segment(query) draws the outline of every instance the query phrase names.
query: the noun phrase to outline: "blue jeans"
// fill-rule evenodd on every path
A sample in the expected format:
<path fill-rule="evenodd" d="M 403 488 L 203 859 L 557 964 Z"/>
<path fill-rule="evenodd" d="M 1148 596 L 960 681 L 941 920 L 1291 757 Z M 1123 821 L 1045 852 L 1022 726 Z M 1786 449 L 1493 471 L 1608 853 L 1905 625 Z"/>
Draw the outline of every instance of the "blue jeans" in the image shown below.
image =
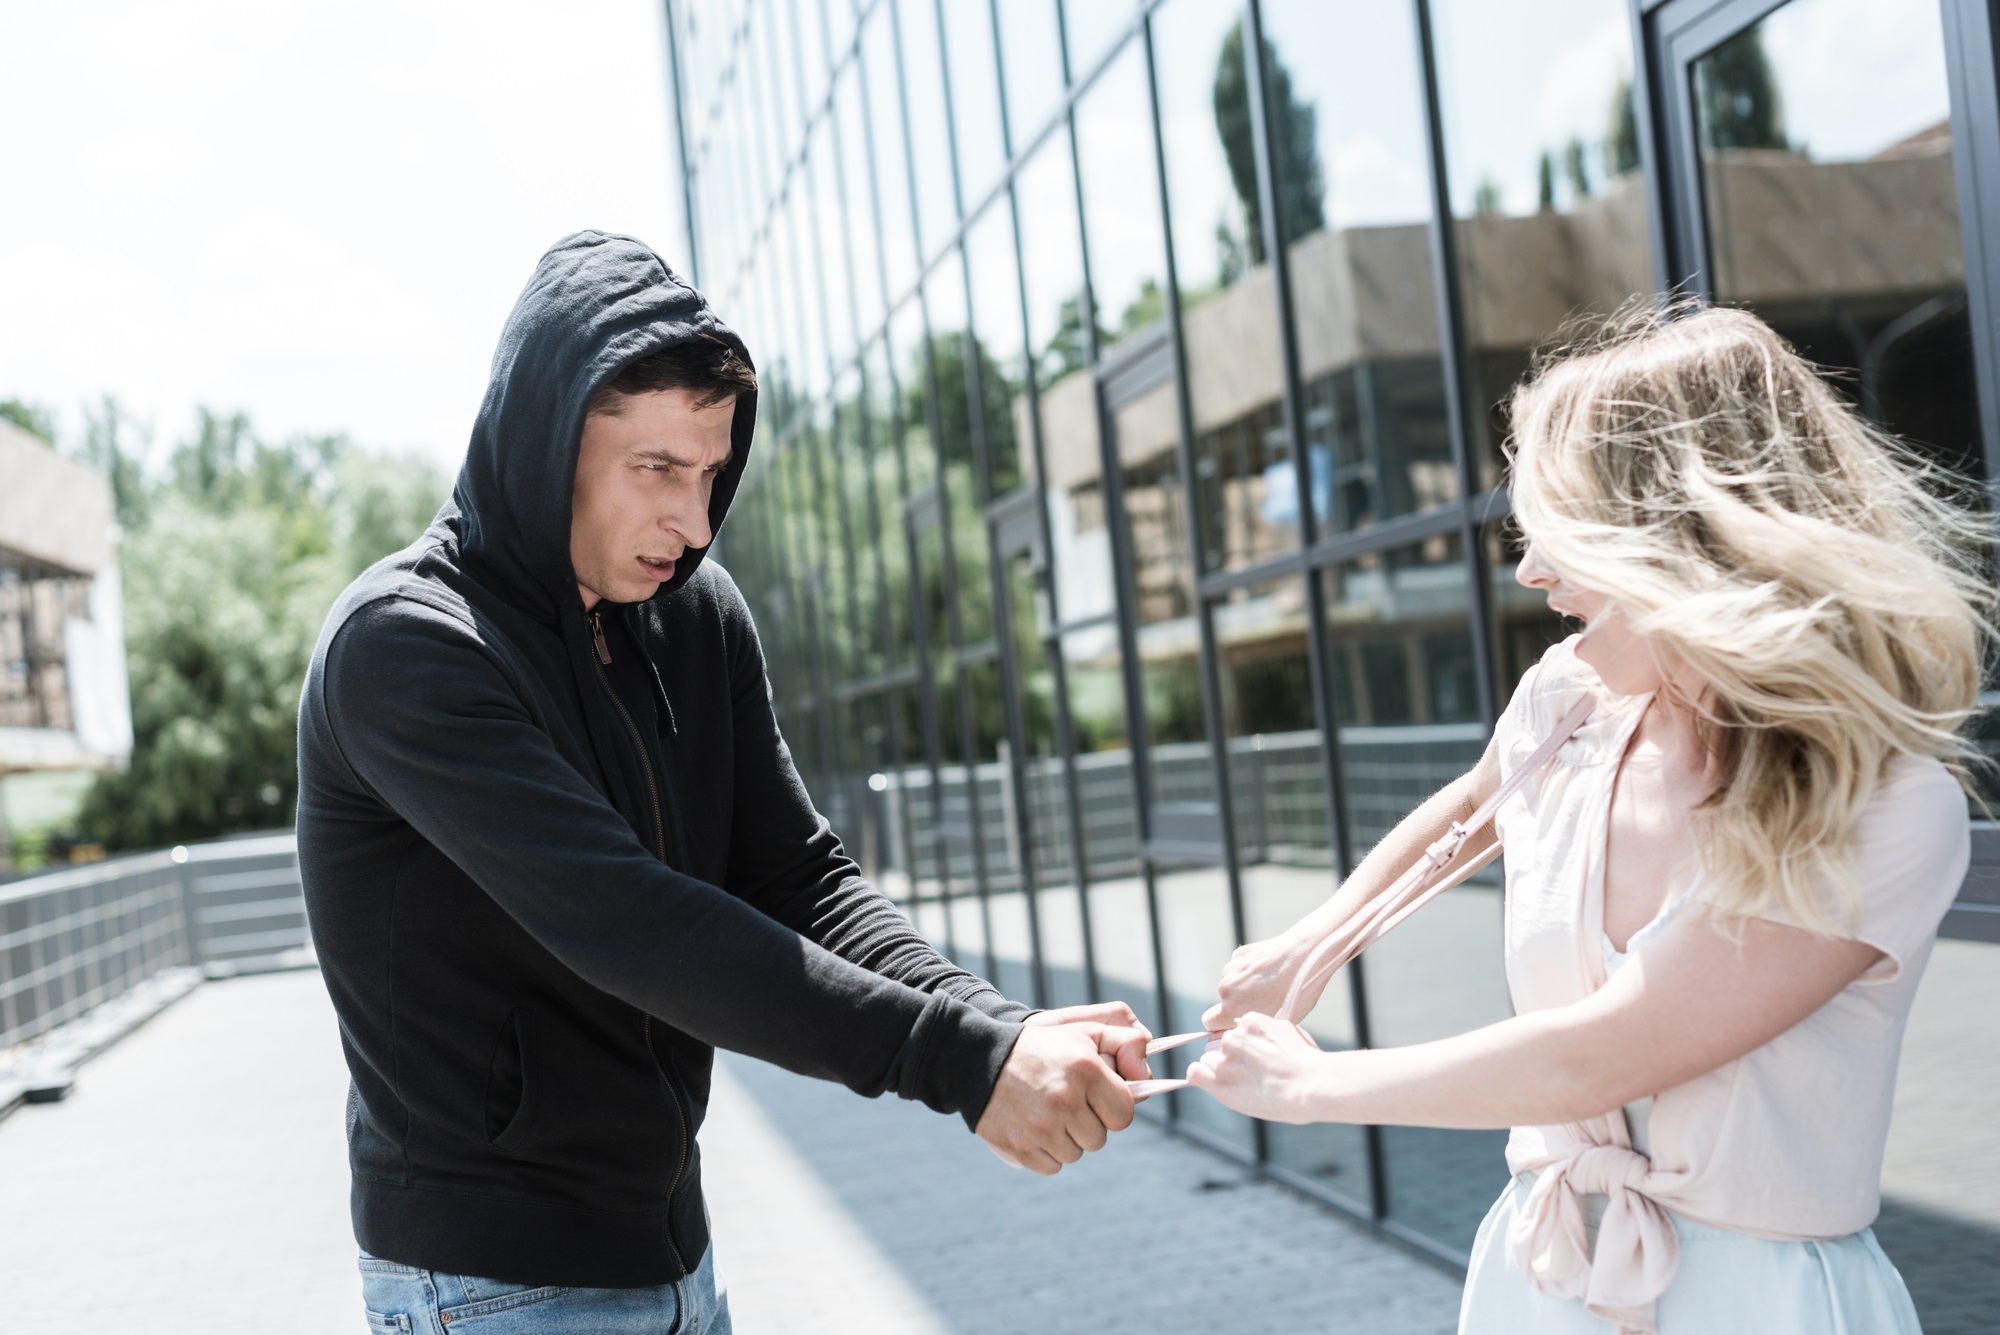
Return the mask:
<path fill-rule="evenodd" d="M 390 1262 L 362 1253 L 359 1260 L 370 1335 L 596 1335 L 732 1335 L 726 1293 L 716 1274 L 712 1244 L 694 1272 L 678 1283 L 644 1288 L 599 1288 L 539 1286 L 442 1273 Z"/>

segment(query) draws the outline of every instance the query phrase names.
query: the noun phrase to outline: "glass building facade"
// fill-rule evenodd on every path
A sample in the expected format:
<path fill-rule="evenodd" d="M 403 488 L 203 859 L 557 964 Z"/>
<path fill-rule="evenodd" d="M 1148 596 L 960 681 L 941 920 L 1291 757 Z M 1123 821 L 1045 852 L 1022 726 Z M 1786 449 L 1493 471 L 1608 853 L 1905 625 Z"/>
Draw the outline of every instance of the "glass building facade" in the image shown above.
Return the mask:
<path fill-rule="evenodd" d="M 889 0 L 671 0 L 668 6 L 693 277 L 760 361 L 760 440 L 720 554 L 759 617 L 785 731 L 816 799 L 869 873 L 944 950 L 1014 995 L 1050 1006 L 1119 996 L 1161 1032 L 1196 1028 L 1229 951 L 1300 917 L 1406 810 L 1475 761 L 1517 678 L 1564 629 L 1513 577 L 1517 553 L 1501 467 L 1505 395 L 1537 347 L 1570 317 L 1674 287 L 1755 308 L 1829 370 L 1863 409 L 1974 478 L 2000 460 L 1999 268 L 1981 249 L 2000 214 L 2000 127 L 1990 14 L 1978 0 Z M 1501 1133 L 1261 1125 L 1184 1094 L 1142 1110 L 1446 1260 L 1461 1259 L 1504 1174 Z M 1325 1045 L 1404 1045 L 1504 1017 L 1498 879 L 1489 874 L 1445 896 L 1338 978 L 1308 1023 Z M 2000 1092 L 1999 1016 L 2000 904 L 1980 861 L 1947 928 L 1929 987 L 1951 1014 L 1919 1013 L 1907 1064 L 1957 1087 Z M 2000 1243 L 2000 1185 L 1930 1171 L 1938 1142 L 2000 1164 L 1989 1103 L 1954 1091 L 1942 1111 L 1898 1115 L 1927 1145 L 1891 1150 L 1890 1193 L 1920 1251 Z"/>

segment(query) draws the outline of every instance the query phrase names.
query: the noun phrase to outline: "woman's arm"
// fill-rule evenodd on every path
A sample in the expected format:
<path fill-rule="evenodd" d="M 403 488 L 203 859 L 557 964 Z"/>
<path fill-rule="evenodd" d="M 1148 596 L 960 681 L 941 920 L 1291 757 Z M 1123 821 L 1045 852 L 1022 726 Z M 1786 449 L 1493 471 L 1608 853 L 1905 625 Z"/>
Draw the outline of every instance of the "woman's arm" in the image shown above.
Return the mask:
<path fill-rule="evenodd" d="M 1667 926 L 1601 989 L 1573 1005 L 1531 1013 L 1445 1040 L 1405 1048 L 1322 1053 L 1295 1027 L 1258 1015 L 1246 1017 L 1189 1074 L 1190 1082 L 1239 1112 L 1294 1123 L 1325 1121 L 1455 1128 L 1498 1128 L 1571 1122 L 1607 1112 L 1720 1067 L 1767 1043 L 1823 1006 L 1882 956 L 1873 946 L 1762 920 L 1744 922 L 1740 942 L 1729 938 L 1706 913 L 1692 908 Z"/>
<path fill-rule="evenodd" d="M 1498 788 L 1500 777 L 1497 753 L 1491 742 L 1475 768 L 1438 791 L 1384 835 L 1327 902 L 1276 937 L 1237 948 L 1226 965 L 1218 991 L 1220 1001 L 1206 1012 L 1202 1022 L 1210 1032 L 1228 1030 L 1247 1014 L 1273 1014 L 1283 1002 L 1297 970 L 1316 943 L 1391 887 L 1455 821 L 1464 821 Z M 1490 827 L 1470 837 L 1458 857 L 1470 860 L 1491 846 L 1495 836 Z M 1318 997 L 1307 996 L 1308 1010 Z"/>

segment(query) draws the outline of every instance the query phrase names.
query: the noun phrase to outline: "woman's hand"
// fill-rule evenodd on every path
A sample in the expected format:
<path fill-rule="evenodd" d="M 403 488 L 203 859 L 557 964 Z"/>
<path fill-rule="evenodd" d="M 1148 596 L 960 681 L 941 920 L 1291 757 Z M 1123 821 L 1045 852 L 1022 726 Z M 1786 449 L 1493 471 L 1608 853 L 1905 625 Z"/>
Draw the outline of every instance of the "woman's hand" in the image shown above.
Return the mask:
<path fill-rule="evenodd" d="M 1218 987 L 1219 1002 L 1203 1014 L 1203 1026 L 1213 1034 L 1232 1029 L 1243 1017 L 1253 1014 L 1274 1015 L 1281 1009 L 1299 969 L 1312 949 L 1312 941 L 1297 939 L 1291 931 L 1268 940 L 1247 944 L 1233 951 Z M 1325 986 L 1324 982 L 1301 997 L 1304 1013 L 1312 1010 Z"/>
<path fill-rule="evenodd" d="M 1212 1043 L 1203 1059 L 1189 1068 L 1187 1077 L 1191 1086 L 1202 1089 L 1233 1110 L 1262 1119 L 1297 1124 L 1327 1119 L 1323 1110 L 1314 1109 L 1317 1082 L 1323 1078 L 1329 1055 L 1321 1051 L 1301 1027 L 1259 1013 L 1242 1016 L 1231 1030 Z"/>

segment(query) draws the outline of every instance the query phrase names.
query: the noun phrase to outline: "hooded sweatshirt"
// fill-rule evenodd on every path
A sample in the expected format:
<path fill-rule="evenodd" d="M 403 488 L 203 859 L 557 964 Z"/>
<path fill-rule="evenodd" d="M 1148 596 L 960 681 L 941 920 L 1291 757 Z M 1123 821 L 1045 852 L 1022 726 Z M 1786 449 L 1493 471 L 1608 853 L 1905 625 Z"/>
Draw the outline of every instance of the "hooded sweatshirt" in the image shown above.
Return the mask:
<path fill-rule="evenodd" d="M 697 1266 L 709 1242 L 696 1147 L 716 1044 L 875 1096 L 887 1090 L 976 1123 L 1028 1011 L 940 957 L 865 880 L 810 801 L 778 732 L 753 619 L 727 573 L 691 548 L 652 599 L 585 612 L 569 556 L 572 484 L 587 403 L 619 367 L 642 354 L 706 334 L 744 346 L 649 248 L 627 237 L 584 231 L 547 252 L 508 320 L 455 492 L 424 536 L 358 577 L 328 615 L 301 700 L 299 857 L 311 927 L 353 1079 L 347 1112 L 356 1235 L 365 1251 L 394 1262 L 521 1283 L 619 1287 L 672 1283 Z M 719 530 L 750 453 L 756 396 L 735 403 L 732 460 L 714 485 L 709 520 Z"/>

